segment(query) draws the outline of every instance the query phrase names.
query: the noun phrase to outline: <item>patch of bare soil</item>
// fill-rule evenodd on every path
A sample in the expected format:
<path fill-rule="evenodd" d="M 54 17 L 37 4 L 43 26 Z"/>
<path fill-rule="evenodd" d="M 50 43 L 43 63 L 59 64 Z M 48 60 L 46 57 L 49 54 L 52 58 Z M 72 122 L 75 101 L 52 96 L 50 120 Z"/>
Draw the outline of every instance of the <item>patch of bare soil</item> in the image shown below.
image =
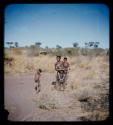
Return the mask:
<path fill-rule="evenodd" d="M 41 80 L 41 90 L 42 91 L 37 94 L 35 92 L 35 84 L 33 80 L 34 78 L 34 74 L 6 75 L 5 76 L 5 106 L 8 110 L 10 114 L 9 116 L 9 120 L 14 121 L 70 121 L 99 120 L 107 117 L 106 114 L 107 111 L 102 110 L 102 111 L 99 115 L 98 112 L 96 116 L 95 116 L 96 112 L 99 108 L 107 109 L 108 103 L 108 96 L 105 95 L 109 92 L 107 92 L 106 89 L 105 85 L 107 84 L 107 87 L 109 83 L 104 83 L 103 84 L 103 85 L 99 83 L 93 85 L 93 89 L 95 90 L 96 88 L 96 92 L 92 94 L 88 93 L 89 88 L 85 90 L 86 92 L 79 88 L 74 89 L 69 89 L 69 85 L 67 85 L 65 90 L 64 91 L 60 91 L 56 90 L 52 84 L 52 81 L 56 80 L 55 79 L 55 74 L 53 73 L 43 73 Z M 105 94 L 96 98 L 96 95 L 99 95 L 100 90 L 101 90 L 103 89 L 106 93 L 102 93 Z M 100 116 L 101 114 L 102 118 L 99 117 L 101 119 L 96 119 L 95 117 Z M 91 112 L 95 112 L 92 117 Z M 85 86 L 83 85 L 87 83 L 82 83 L 81 86 Z M 99 91 L 97 88 L 101 88 Z M 97 86 L 101 85 L 98 87 Z M 109 89 L 108 87 L 107 90 Z"/>

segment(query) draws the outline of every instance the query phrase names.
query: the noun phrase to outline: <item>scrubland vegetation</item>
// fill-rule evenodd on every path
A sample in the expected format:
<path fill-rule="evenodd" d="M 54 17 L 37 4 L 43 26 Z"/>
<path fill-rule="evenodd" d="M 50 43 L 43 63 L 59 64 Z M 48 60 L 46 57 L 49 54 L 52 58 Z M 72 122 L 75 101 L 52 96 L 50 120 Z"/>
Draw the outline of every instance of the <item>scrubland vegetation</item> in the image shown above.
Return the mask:
<path fill-rule="evenodd" d="M 94 49 L 78 48 L 67 48 L 49 49 L 43 50 L 35 48 L 12 48 L 10 49 L 5 49 L 5 60 L 4 65 L 5 75 L 9 74 L 28 73 L 33 73 L 37 70 L 35 69 L 41 68 L 44 74 L 45 73 L 55 73 L 54 66 L 54 64 L 56 60 L 56 55 L 67 56 L 70 66 L 71 69 L 69 73 L 68 83 L 65 90 L 65 96 L 61 95 L 63 99 L 64 103 L 63 102 L 59 104 L 60 100 L 60 96 L 58 97 L 59 92 L 54 91 L 48 87 L 47 91 L 41 92 L 43 93 L 39 96 L 41 97 L 36 97 L 34 101 L 39 109 L 44 110 L 50 111 L 54 110 L 54 111 L 58 110 L 62 108 L 62 104 L 64 106 L 66 111 L 70 111 L 75 110 L 78 115 L 77 109 L 76 105 L 78 104 L 80 109 L 81 109 L 81 115 L 77 117 L 75 120 L 80 121 L 92 121 L 105 120 L 108 118 L 109 114 L 109 56 L 110 55 L 106 54 L 106 50 L 99 48 Z M 45 51 L 47 52 L 46 56 L 45 54 L 40 54 L 40 51 Z M 65 101 L 70 99 L 71 97 L 71 101 L 69 101 L 69 106 Z M 72 113 L 73 118 L 74 116 L 76 117 L 76 115 Z M 32 120 L 33 116 L 28 119 Z M 37 117 L 36 114 L 35 117 Z M 47 76 L 50 77 L 52 76 Z"/>

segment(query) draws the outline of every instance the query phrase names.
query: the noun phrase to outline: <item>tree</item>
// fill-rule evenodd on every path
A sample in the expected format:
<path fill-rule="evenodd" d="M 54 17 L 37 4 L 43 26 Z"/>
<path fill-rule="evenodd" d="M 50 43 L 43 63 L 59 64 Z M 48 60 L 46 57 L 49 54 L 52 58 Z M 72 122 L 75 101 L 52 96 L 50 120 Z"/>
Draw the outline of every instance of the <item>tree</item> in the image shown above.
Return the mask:
<path fill-rule="evenodd" d="M 99 42 L 95 42 L 94 44 L 94 48 L 98 48 L 99 44 Z"/>
<path fill-rule="evenodd" d="M 48 49 L 50 47 L 46 46 L 45 45 L 45 49 Z"/>
<path fill-rule="evenodd" d="M 15 46 L 17 49 L 18 45 L 18 42 L 15 42 Z"/>
<path fill-rule="evenodd" d="M 41 44 L 41 42 L 36 42 L 35 45 L 37 48 L 40 48 Z"/>
<path fill-rule="evenodd" d="M 94 42 L 90 42 L 88 43 L 89 45 L 87 46 L 91 47 L 94 46 Z"/>
<path fill-rule="evenodd" d="M 73 47 L 76 48 L 77 48 L 79 44 L 76 42 L 74 44 L 73 42 Z"/>
<path fill-rule="evenodd" d="M 89 46 L 88 43 L 85 43 L 85 48 L 87 48 Z"/>
<path fill-rule="evenodd" d="M 11 44 L 12 46 L 13 42 L 6 42 L 7 46 L 8 44 L 11 49 Z"/>
<path fill-rule="evenodd" d="M 98 48 L 98 45 L 96 44 L 95 43 L 94 48 Z"/>
<path fill-rule="evenodd" d="M 10 42 L 6 42 L 6 43 L 10 48 Z"/>
<path fill-rule="evenodd" d="M 10 42 L 11 46 L 14 42 Z"/>
<path fill-rule="evenodd" d="M 90 43 L 85 43 L 85 47 L 88 48 L 86 47 L 91 47 L 98 48 L 99 42 L 88 42 Z"/>
<path fill-rule="evenodd" d="M 7 45 L 9 45 L 10 51 L 11 54 L 11 50 L 12 46 L 10 46 L 14 43 L 12 42 L 6 42 Z"/>
<path fill-rule="evenodd" d="M 56 48 L 61 49 L 59 48 L 63 48 L 59 45 L 56 45 Z"/>

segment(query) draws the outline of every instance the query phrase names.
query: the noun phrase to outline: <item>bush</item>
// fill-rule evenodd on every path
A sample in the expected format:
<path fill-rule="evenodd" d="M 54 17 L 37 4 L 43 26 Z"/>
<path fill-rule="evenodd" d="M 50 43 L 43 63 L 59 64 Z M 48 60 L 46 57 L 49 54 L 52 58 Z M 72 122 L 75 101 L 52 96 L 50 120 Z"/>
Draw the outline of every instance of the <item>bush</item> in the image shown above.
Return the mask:
<path fill-rule="evenodd" d="M 108 95 L 106 94 L 102 94 L 104 95 L 98 95 L 98 97 L 91 97 L 87 98 L 87 99 L 88 100 L 84 101 L 86 103 L 83 103 L 83 100 L 82 101 L 80 100 L 82 102 L 81 105 L 82 108 L 87 111 L 91 111 L 91 112 L 96 110 L 100 111 L 98 110 L 102 111 L 106 111 L 107 112 L 109 108 L 109 104 Z M 82 96 L 82 100 L 83 99 L 86 99 L 86 97 L 84 98 Z"/>
<path fill-rule="evenodd" d="M 80 49 L 78 48 L 59 48 L 52 50 L 51 53 L 48 53 L 53 56 L 57 55 L 64 56 L 78 56 L 79 54 Z"/>
<path fill-rule="evenodd" d="M 12 50 L 15 55 L 22 55 L 22 50 L 19 48 L 13 48 Z"/>
<path fill-rule="evenodd" d="M 80 98 L 79 100 L 81 103 L 81 108 L 85 111 L 89 112 L 91 113 L 85 116 L 80 117 L 79 120 L 86 121 L 92 121 L 105 120 L 107 119 L 109 112 L 109 99 L 108 94 L 102 94 L 95 97 L 94 96 L 90 97 L 92 96 L 88 97 L 87 95 Z"/>
<path fill-rule="evenodd" d="M 9 54 L 5 52 L 5 56 L 4 60 L 6 65 L 9 64 L 7 65 L 12 66 L 13 62 L 14 62 L 14 58 L 9 56 Z"/>
<path fill-rule="evenodd" d="M 46 94 L 42 94 L 44 95 L 40 95 L 42 96 L 40 97 L 39 98 L 35 100 L 36 106 L 41 109 L 46 110 L 56 109 L 57 107 L 55 102 L 57 102 L 53 99 L 55 98 L 50 98 L 50 96 Z M 38 100 L 38 101 L 37 102 L 37 100 Z"/>
<path fill-rule="evenodd" d="M 47 110 L 56 109 L 55 104 L 49 103 L 47 104 L 40 104 L 39 107 L 41 109 Z"/>
<path fill-rule="evenodd" d="M 39 56 L 39 52 L 38 48 L 34 48 L 32 47 L 28 49 L 27 55 L 33 57 L 31 56 L 35 57 L 33 56 Z"/>
<path fill-rule="evenodd" d="M 65 51 L 66 55 L 71 56 L 79 56 L 79 48 L 65 48 Z"/>
<path fill-rule="evenodd" d="M 106 112 L 99 111 L 95 111 L 85 116 L 82 116 L 78 118 L 78 120 L 83 121 L 98 121 L 107 120 L 108 116 L 108 113 Z"/>

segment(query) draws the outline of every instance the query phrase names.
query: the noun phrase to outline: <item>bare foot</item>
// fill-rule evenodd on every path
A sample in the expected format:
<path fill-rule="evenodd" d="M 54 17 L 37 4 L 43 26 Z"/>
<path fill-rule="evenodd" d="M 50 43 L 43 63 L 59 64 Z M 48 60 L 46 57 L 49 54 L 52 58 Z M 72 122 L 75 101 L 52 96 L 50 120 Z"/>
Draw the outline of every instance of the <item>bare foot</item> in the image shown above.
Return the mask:
<path fill-rule="evenodd" d="M 37 85 L 35 88 L 36 92 L 37 90 Z"/>

